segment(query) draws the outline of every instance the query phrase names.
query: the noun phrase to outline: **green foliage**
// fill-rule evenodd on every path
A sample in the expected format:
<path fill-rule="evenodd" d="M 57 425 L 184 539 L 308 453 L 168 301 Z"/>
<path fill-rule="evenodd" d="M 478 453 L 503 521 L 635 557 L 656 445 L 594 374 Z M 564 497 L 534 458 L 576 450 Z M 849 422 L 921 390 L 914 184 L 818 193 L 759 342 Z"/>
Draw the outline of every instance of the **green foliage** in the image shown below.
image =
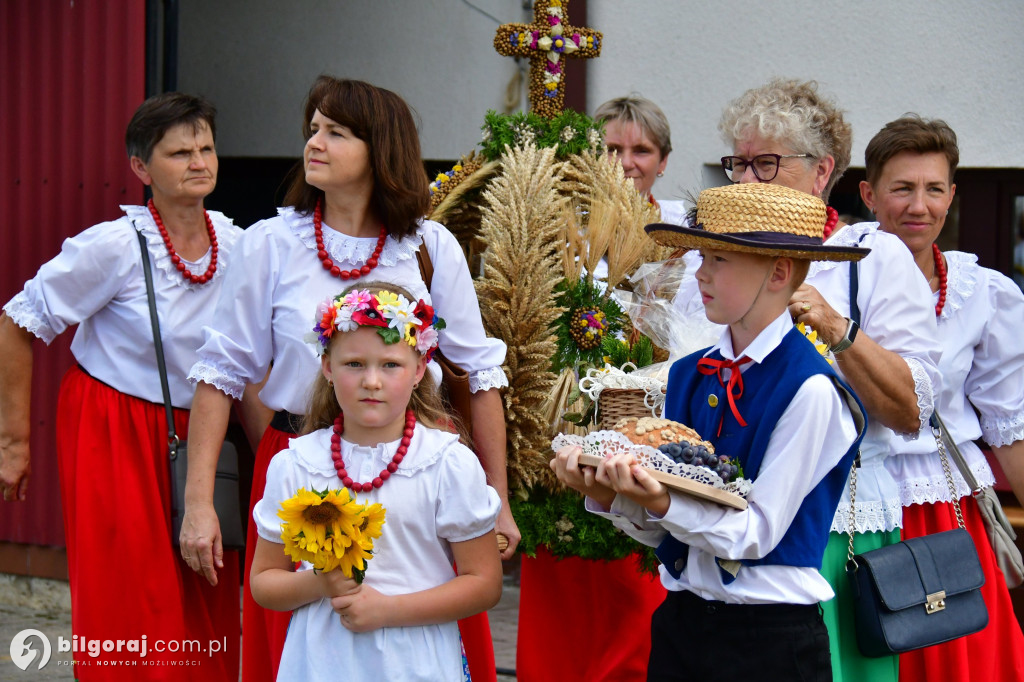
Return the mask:
<path fill-rule="evenodd" d="M 376 327 L 377 331 L 386 344 L 392 344 L 397 343 L 402 340 L 402 334 L 397 328 L 387 327 Z"/>
<path fill-rule="evenodd" d="M 485 117 L 484 138 L 481 144 L 483 156 L 490 161 L 499 159 L 507 146 L 517 147 L 531 140 L 539 148 L 556 147 L 556 158 L 562 159 L 599 145 L 603 138 L 603 126 L 585 114 L 566 109 L 555 119 L 547 119 L 532 112 L 518 112 L 514 114 L 501 114 L 489 109 Z"/>
<path fill-rule="evenodd" d="M 649 365 L 653 363 L 653 355 L 654 349 L 653 344 L 648 337 L 641 335 L 631 347 L 626 341 L 613 337 L 606 337 L 602 343 L 602 350 L 604 354 L 606 363 L 621 369 L 626 363 L 633 363 L 638 369 Z"/>
<path fill-rule="evenodd" d="M 641 569 L 646 572 L 656 575 L 658 562 L 653 549 L 637 542 L 618 529 L 605 519 L 585 510 L 583 497 L 571 490 L 553 493 L 538 488 L 525 493 L 527 499 L 514 495 L 510 498 L 511 509 L 522 534 L 519 549 L 528 556 L 535 556 L 537 547 L 543 545 L 556 557 L 576 557 L 595 560 L 612 560 L 635 556 Z"/>
<path fill-rule="evenodd" d="M 580 391 L 578 382 L 576 382 L 573 387 L 567 399 L 567 405 L 574 405 L 578 400 L 582 399 L 583 407 L 583 412 L 566 412 L 561 417 L 566 421 L 583 427 L 587 427 L 595 422 L 597 404 Z"/>

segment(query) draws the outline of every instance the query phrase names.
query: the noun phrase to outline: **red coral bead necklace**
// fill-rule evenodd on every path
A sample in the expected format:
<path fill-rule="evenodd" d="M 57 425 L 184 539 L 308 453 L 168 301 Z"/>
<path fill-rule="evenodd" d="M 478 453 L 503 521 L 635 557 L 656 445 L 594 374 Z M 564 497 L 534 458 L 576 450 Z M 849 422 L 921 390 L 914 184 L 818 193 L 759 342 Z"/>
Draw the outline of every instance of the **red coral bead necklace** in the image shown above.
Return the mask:
<path fill-rule="evenodd" d="M 837 210 L 829 206 L 826 206 L 827 219 L 823 231 L 823 241 L 829 238 L 837 225 L 839 216 Z"/>
<path fill-rule="evenodd" d="M 167 231 L 152 199 L 149 199 L 147 203 L 148 208 L 162 238 L 173 264 L 185 280 L 195 284 L 204 284 L 212 279 L 217 268 L 218 256 L 218 244 L 213 224 L 208 213 L 204 210 L 205 221 L 211 248 L 211 262 L 203 275 L 196 275 L 189 271 L 180 256 L 176 253 Z"/>
<path fill-rule="evenodd" d="M 344 417 L 342 412 L 337 416 L 334 422 L 331 438 L 331 455 L 337 475 L 343 485 L 355 492 L 368 492 L 375 488 L 380 488 L 387 479 L 395 472 L 407 453 L 414 431 L 416 420 L 415 414 L 411 409 L 407 409 L 403 435 L 398 448 L 390 463 L 370 482 L 357 483 L 348 475 L 341 453 L 341 437 L 344 431 Z"/>
<path fill-rule="evenodd" d="M 382 224 L 376 247 L 370 257 L 363 266 L 349 270 L 342 270 L 333 261 L 326 250 L 323 237 L 322 222 L 322 200 L 318 200 L 314 212 L 314 232 L 316 241 L 317 255 L 321 262 L 324 269 L 329 271 L 332 275 L 343 280 L 356 279 L 369 273 L 376 267 L 385 244 L 387 237 L 386 227 Z"/>
<path fill-rule="evenodd" d="M 946 301 L 948 275 L 946 266 L 940 249 L 937 244 L 933 243 L 932 247 L 936 272 L 939 279 L 939 290 L 938 288 L 939 297 L 938 302 L 935 307 L 935 313 L 937 317 L 940 316 Z"/>

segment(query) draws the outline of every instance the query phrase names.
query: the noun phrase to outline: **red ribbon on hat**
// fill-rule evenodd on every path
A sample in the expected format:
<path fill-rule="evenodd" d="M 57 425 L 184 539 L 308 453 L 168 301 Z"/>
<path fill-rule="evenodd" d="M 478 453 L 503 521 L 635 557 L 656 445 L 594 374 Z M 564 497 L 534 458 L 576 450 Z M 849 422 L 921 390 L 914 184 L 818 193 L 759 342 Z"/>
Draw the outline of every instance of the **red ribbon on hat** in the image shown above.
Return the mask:
<path fill-rule="evenodd" d="M 736 360 L 717 360 L 709 358 L 701 358 L 697 364 L 698 371 L 705 375 L 716 375 L 721 386 L 726 388 L 729 405 L 732 413 L 741 427 L 747 426 L 738 409 L 735 401 L 742 397 L 744 386 L 740 366 L 753 361 L 749 358 L 744 356 Z M 722 372 L 725 368 L 731 370 L 728 382 L 723 379 Z M 724 420 L 724 414 L 722 415 L 716 436 L 720 436 Z"/>

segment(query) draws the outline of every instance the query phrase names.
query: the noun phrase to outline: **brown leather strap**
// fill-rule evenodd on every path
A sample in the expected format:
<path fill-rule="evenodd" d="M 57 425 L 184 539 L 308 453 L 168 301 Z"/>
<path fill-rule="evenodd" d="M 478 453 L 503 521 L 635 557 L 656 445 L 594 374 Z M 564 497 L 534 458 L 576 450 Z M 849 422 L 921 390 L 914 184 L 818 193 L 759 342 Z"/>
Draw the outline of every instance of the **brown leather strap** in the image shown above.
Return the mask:
<path fill-rule="evenodd" d="M 429 293 L 431 289 L 433 270 L 431 259 L 425 243 L 422 242 L 417 252 L 417 258 L 421 275 Z"/>

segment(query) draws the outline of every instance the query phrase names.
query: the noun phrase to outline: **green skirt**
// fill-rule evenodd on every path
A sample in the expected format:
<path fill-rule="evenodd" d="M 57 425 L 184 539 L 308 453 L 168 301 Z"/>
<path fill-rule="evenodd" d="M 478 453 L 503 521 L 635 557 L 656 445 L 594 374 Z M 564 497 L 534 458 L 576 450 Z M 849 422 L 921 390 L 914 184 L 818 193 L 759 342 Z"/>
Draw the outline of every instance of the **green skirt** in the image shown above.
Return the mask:
<path fill-rule="evenodd" d="M 898 659 L 896 655 L 880 658 L 869 658 L 862 655 L 857 646 L 855 629 L 853 596 L 846 574 L 849 535 L 831 532 L 824 556 L 821 572 L 832 587 L 837 597 L 822 603 L 824 621 L 829 633 L 833 678 L 834 682 L 898 682 Z M 900 542 L 899 528 L 888 532 L 859 533 L 855 535 L 855 552 L 860 553 Z"/>

